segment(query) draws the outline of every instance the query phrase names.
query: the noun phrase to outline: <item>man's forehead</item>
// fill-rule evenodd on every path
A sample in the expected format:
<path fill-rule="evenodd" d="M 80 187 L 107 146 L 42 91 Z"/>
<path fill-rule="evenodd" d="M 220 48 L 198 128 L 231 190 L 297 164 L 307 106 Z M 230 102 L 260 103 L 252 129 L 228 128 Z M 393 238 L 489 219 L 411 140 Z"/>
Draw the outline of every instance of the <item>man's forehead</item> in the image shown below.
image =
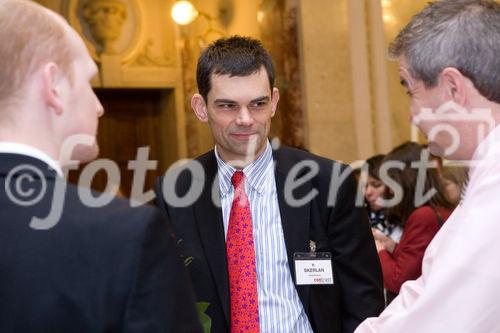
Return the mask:
<path fill-rule="evenodd" d="M 217 86 L 222 86 L 226 89 L 227 88 L 233 88 L 234 85 L 255 83 L 256 82 L 260 82 L 261 84 L 266 86 L 266 89 L 269 88 L 269 82 L 266 71 L 258 70 L 248 75 L 242 75 L 220 74 L 212 74 L 210 78 L 212 87 Z"/>
<path fill-rule="evenodd" d="M 212 86 L 208 94 L 208 99 L 212 101 L 219 100 L 231 101 L 241 103 L 245 103 L 257 100 L 260 100 L 271 97 L 271 90 L 269 87 L 269 83 L 261 82 L 255 84 L 256 81 L 247 81 L 248 76 L 244 76 L 242 77 L 231 77 L 219 78 L 212 82 Z"/>

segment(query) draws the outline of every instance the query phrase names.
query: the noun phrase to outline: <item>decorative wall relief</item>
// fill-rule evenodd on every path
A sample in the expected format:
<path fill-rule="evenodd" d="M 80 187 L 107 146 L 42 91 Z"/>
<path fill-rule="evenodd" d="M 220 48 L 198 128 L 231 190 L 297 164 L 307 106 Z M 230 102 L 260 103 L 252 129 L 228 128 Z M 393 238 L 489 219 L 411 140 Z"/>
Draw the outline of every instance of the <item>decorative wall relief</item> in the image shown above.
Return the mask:
<path fill-rule="evenodd" d="M 174 0 L 45 0 L 50 3 L 50 8 L 60 13 L 81 36 L 99 69 L 99 75 L 91 82 L 107 111 L 99 124 L 107 130 L 100 130 L 101 143 L 103 156 L 124 161 L 134 158 L 127 149 L 145 145 L 151 146 L 151 157 L 159 161 L 159 168 L 162 170 L 178 159 L 186 157 L 186 146 L 185 123 L 181 71 L 178 51 L 176 47 L 176 32 L 168 14 Z M 119 165 L 125 175 L 127 171 L 127 163 Z"/>
<path fill-rule="evenodd" d="M 142 9 L 138 0 L 70 0 L 63 5 L 69 22 L 80 34 L 83 38 L 95 61 L 99 62 L 102 55 L 119 56 L 124 61 L 130 60 L 138 51 L 140 42 L 142 38 L 143 28 L 142 22 L 144 21 Z"/>
<path fill-rule="evenodd" d="M 178 88 L 180 77 L 179 56 L 176 48 L 175 31 L 173 24 L 169 18 L 169 9 L 174 0 L 150 0 L 146 1 L 134 0 L 61 0 L 61 10 L 67 18 L 69 22 L 82 37 L 94 60 L 99 66 L 99 77 L 93 83 L 94 87 L 101 87 L 114 88 L 120 87 L 155 88 Z"/>
<path fill-rule="evenodd" d="M 126 60 L 127 65 L 133 67 L 144 67 L 171 68 L 179 66 L 176 60 L 179 56 L 176 48 L 175 29 L 169 15 L 172 0 L 150 0 L 141 2 L 142 9 L 146 13 L 144 22 L 148 22 L 144 26 L 139 46 L 131 58 Z"/>
<path fill-rule="evenodd" d="M 115 54 L 117 53 L 115 45 L 121 35 L 124 22 L 126 21 L 128 12 L 125 3 L 119 0 L 89 0 L 83 3 L 82 11 L 82 15 L 88 26 L 92 37 L 97 43 L 102 53 Z"/>
<path fill-rule="evenodd" d="M 155 67 L 169 67 L 173 66 L 173 58 L 167 54 L 157 55 L 152 51 L 154 47 L 154 41 L 151 37 L 143 44 L 142 48 L 135 58 L 130 64 L 134 66 Z"/>

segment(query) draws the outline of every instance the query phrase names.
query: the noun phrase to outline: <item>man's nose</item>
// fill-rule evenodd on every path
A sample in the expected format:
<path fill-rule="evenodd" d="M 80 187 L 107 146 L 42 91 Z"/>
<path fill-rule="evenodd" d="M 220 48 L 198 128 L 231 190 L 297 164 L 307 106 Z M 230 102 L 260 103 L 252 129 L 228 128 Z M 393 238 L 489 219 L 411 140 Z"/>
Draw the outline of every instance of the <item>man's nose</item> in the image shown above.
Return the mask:
<path fill-rule="evenodd" d="M 237 124 L 243 126 L 247 126 L 252 125 L 253 121 L 253 119 L 252 115 L 248 109 L 249 108 L 243 107 L 239 110 L 237 120 Z"/>
<path fill-rule="evenodd" d="M 104 109 L 102 104 L 101 103 L 97 97 L 96 99 L 97 109 L 97 113 L 98 117 L 101 117 L 104 113 Z"/>

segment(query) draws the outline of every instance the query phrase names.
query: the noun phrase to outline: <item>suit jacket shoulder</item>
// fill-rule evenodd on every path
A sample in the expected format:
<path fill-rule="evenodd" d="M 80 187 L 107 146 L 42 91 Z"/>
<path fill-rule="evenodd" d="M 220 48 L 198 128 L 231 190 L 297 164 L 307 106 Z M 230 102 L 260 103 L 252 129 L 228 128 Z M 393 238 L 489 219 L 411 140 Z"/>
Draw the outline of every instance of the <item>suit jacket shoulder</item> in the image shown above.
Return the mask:
<path fill-rule="evenodd" d="M 332 286 L 295 286 L 315 333 L 350 332 L 365 318 L 378 315 L 383 306 L 381 275 L 379 263 L 365 210 L 355 206 L 356 184 L 347 165 L 300 150 L 284 146 L 272 153 L 275 163 L 275 180 L 284 238 L 291 274 L 294 279 L 293 253 L 310 251 L 310 241 L 316 241 L 318 251 L 331 252 L 333 256 L 334 278 L 337 282 Z M 198 157 L 182 167 L 180 172 L 171 170 L 156 182 L 157 204 L 171 219 L 177 236 L 182 240 L 181 249 L 191 260 L 189 269 L 198 300 L 211 303 L 206 313 L 213 319 L 213 332 L 227 332 L 229 325 L 229 297 L 224 233 L 221 210 L 216 201 L 219 197 L 216 182 L 217 164 L 215 153 L 211 151 Z M 180 195 L 193 191 L 195 200 L 189 205 L 180 207 L 174 205 L 170 196 L 173 188 Z M 311 194 L 310 199 L 297 204 L 292 200 L 306 198 Z M 200 194 L 192 189 L 199 185 L 204 185 Z M 196 175 L 195 169 L 200 167 L 202 176 Z M 331 198 L 332 191 L 337 194 Z"/>
<path fill-rule="evenodd" d="M 9 274 L 2 277 L 4 284 L 10 287 L 0 289 L 0 332 L 96 332 L 115 331 L 138 332 L 162 332 L 166 330 L 188 332 L 199 332 L 193 296 L 185 275 L 184 268 L 179 258 L 168 222 L 156 209 L 149 207 L 131 208 L 126 200 L 114 199 L 102 207 L 91 207 L 82 200 L 82 193 L 86 190 L 67 183 L 60 178 L 41 161 L 26 156 L 1 154 L 0 185 L 2 189 L 8 187 L 9 175 L 17 165 L 26 165 L 41 172 L 31 182 L 23 184 L 34 191 L 43 191 L 39 201 L 29 206 L 22 207 L 15 203 L 6 192 L 0 191 L 0 242 L 5 250 L 0 252 L 0 266 L 9 268 Z M 46 230 L 36 230 L 29 226 L 33 217 L 44 218 L 54 211 L 61 207 L 61 214 L 55 225 Z M 57 186 L 64 186 L 63 193 L 55 195 Z M 21 172 L 13 177 L 20 177 L 27 174 Z M 100 193 L 90 192 L 96 198 Z"/>

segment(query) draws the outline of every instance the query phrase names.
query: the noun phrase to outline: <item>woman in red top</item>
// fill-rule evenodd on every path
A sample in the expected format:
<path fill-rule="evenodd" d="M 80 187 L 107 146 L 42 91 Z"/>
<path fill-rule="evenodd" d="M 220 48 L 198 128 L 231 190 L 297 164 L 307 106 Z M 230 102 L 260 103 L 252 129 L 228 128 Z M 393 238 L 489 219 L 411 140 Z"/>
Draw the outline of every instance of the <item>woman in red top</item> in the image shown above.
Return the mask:
<path fill-rule="evenodd" d="M 401 200 L 396 200 L 396 204 L 387 208 L 387 217 L 390 222 L 403 227 L 403 233 L 398 244 L 377 230 L 373 231 L 383 271 L 384 285 L 388 293 L 397 294 L 405 281 L 417 279 L 421 274 L 421 265 L 425 250 L 435 235 L 451 213 L 454 207 L 448 200 L 440 177 L 437 168 L 430 168 L 422 169 L 426 176 L 418 177 L 419 170 L 417 163 L 422 160 L 421 156 L 429 156 L 427 151 L 418 144 L 413 142 L 407 142 L 393 149 L 385 158 L 383 163 L 396 163 L 388 169 L 387 176 L 389 176 L 384 197 L 388 200 L 394 199 L 398 194 L 394 181 L 402 188 Z M 434 192 L 430 197 L 426 194 Z M 393 298 L 388 296 L 388 300 Z"/>

